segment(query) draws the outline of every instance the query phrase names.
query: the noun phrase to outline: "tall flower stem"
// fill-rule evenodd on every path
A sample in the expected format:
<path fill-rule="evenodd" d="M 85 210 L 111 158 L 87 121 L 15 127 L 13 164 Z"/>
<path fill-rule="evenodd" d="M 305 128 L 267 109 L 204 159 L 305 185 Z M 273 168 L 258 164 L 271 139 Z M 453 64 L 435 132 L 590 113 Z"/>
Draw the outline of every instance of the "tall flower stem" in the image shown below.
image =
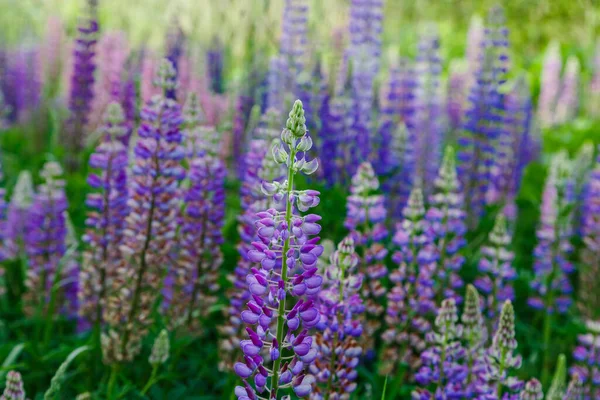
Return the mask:
<path fill-rule="evenodd" d="M 290 235 L 284 242 L 282 253 L 282 258 L 281 277 L 284 288 L 287 284 L 287 253 L 289 249 L 292 225 L 291 223 L 292 215 L 292 203 L 290 197 L 293 191 L 294 177 L 294 173 L 293 169 L 296 152 L 293 148 L 290 150 L 287 181 L 288 181 L 287 190 L 285 219 L 288 231 L 290 232 Z M 285 320 L 285 306 L 286 302 L 285 297 L 279 302 L 276 336 L 278 343 L 283 343 Z M 279 386 L 279 374 L 282 357 L 278 357 L 274 362 L 272 384 L 272 390 L 271 397 L 276 399 Z"/>

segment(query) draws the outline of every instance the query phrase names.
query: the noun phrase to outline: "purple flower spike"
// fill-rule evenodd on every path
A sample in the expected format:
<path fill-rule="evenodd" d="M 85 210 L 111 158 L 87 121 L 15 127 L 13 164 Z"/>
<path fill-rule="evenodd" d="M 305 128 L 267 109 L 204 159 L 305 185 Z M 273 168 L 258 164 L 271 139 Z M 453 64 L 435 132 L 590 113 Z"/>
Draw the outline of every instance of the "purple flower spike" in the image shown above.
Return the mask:
<path fill-rule="evenodd" d="M 297 173 L 310 174 L 317 168 L 313 161 L 309 162 L 298 153 L 307 154 L 313 143 L 307 135 L 303 105 L 298 99 L 294 104 L 281 136 L 281 142 L 273 147 L 271 153 L 275 162 L 287 165 L 287 180 L 282 182 L 274 181 L 267 185 L 262 185 L 263 192 L 267 193 L 276 201 L 282 199 L 284 212 L 274 207 L 257 213 L 255 225 L 258 241 L 252 243 L 252 248 L 248 253 L 248 258 L 257 262 L 246 278 L 251 296 L 239 317 L 247 324 L 248 336 L 254 346 L 242 345 L 246 369 L 238 362 L 233 368 L 244 381 L 245 390 L 235 390 L 239 399 L 256 398 L 258 393 L 268 390 L 270 399 L 278 399 L 279 390 L 290 386 L 298 396 L 310 395 L 316 379 L 307 373 L 318 354 L 313 336 L 307 330 L 318 324 L 320 317 L 315 300 L 318 296 L 322 279 L 316 272 L 316 260 L 324 250 L 318 243 L 319 237 L 312 237 L 312 232 L 318 232 L 316 216 L 300 216 L 293 209 L 306 210 L 318 204 L 318 192 L 311 190 L 297 191 L 292 183 Z M 261 351 L 266 346 L 265 353 L 271 354 L 272 366 L 268 370 L 263 364 L 267 362 L 261 355 L 252 356 L 257 350 Z M 254 375 L 254 389 L 247 381 Z M 309 229 L 301 229 L 307 223 L 311 225 Z"/>
<path fill-rule="evenodd" d="M 566 153 L 559 153 L 552 161 L 543 194 L 541 210 L 540 225 L 537 233 L 538 243 L 534 251 L 535 260 L 534 267 L 535 277 L 531 285 L 536 294 L 529 299 L 529 305 L 534 308 L 544 310 L 547 314 L 558 313 L 566 313 L 571 303 L 572 287 L 567 277 L 575 270 L 569 259 L 572 249 L 570 242 L 570 237 L 572 233 L 572 211 L 574 200 L 574 183 L 572 179 L 571 164 Z"/>
<path fill-rule="evenodd" d="M 189 157 L 188 188 L 182 189 L 184 208 L 179 229 L 178 253 L 174 255 L 175 261 L 168 274 L 164 286 L 164 306 L 171 329 L 184 328 L 189 332 L 197 334 L 202 332 L 202 324 L 209 314 L 217 299 L 219 271 L 223 261 L 223 256 L 220 247 L 224 241 L 222 231 L 225 213 L 225 193 L 224 182 L 226 174 L 226 168 L 219 154 L 220 146 L 220 138 L 215 128 L 207 127 L 200 131 L 201 135 L 196 145 L 195 153 Z M 199 110 L 191 114 L 200 115 Z M 194 95 L 189 98 L 193 103 Z"/>
<path fill-rule="evenodd" d="M 484 294 L 484 303 L 487 316 L 493 321 L 500 311 L 503 303 L 507 300 L 514 301 L 515 294 L 510 282 L 516 278 L 516 272 L 512 265 L 514 254 L 509 248 L 511 242 L 511 238 L 507 231 L 506 224 L 506 219 L 502 213 L 497 215 L 494 226 L 488 237 L 489 245 L 481 247 L 481 257 L 478 268 L 481 275 L 473 282 L 478 290 Z"/>
<path fill-rule="evenodd" d="M 33 184 L 32 177 L 29 171 L 22 171 L 19 175 L 7 210 L 5 234 L 7 257 L 12 258 L 17 258 L 24 254 L 26 220 L 32 205 L 35 195 Z"/>
<path fill-rule="evenodd" d="M 331 265 L 326 267 L 324 287 L 319 295 L 321 320 L 318 325 L 320 332 L 315 336 L 316 349 L 318 353 L 315 363 L 310 367 L 310 371 L 316 378 L 318 385 L 310 398 L 319 399 L 326 397 L 335 398 L 347 396 L 355 390 L 356 386 L 355 380 L 357 376 L 356 367 L 362 354 L 362 349 L 358 342 L 363 331 L 360 317 L 364 310 L 364 306 L 359 294 L 363 278 L 362 274 L 357 272 L 359 257 L 354 251 L 354 241 L 349 235 L 338 246 L 337 250 L 331 255 Z M 330 370 L 333 364 L 335 370 Z"/>
<path fill-rule="evenodd" d="M 438 301 L 452 296 L 459 305 L 463 300 L 457 292 L 464 286 L 459 274 L 464 262 L 464 256 L 460 253 L 466 243 L 464 236 L 466 232 L 464 205 L 464 201 L 456 172 L 454 151 L 452 147 L 447 147 L 444 156 L 437 178 L 433 182 L 434 189 L 429 201 L 430 206 L 426 214 L 426 219 L 430 225 L 435 237 L 434 241 L 439 265 L 433 274 L 436 278 L 436 285 L 435 290 Z"/>
<path fill-rule="evenodd" d="M 38 192 L 34 197 L 30 212 L 26 220 L 24 241 L 25 245 L 25 252 L 29 261 L 29 268 L 25 282 L 26 292 L 24 300 L 26 313 L 32 315 L 42 309 L 51 314 L 57 310 L 47 310 L 53 286 L 67 275 L 67 268 L 58 269 L 67 249 L 67 228 L 66 224 L 68 204 L 64 189 L 64 182 L 61 178 L 62 170 L 59 164 L 55 162 L 46 162 L 40 174 L 44 181 L 38 188 Z M 60 303 L 56 306 L 60 308 L 65 305 Z M 63 286 L 61 292 L 67 289 Z"/>
<path fill-rule="evenodd" d="M 78 35 L 75 41 L 73 59 L 73 66 L 70 89 L 69 101 L 70 117 L 66 122 L 65 133 L 65 143 L 69 157 L 68 167 L 71 169 L 77 166 L 77 155 L 83 147 L 86 134 L 85 130 L 89 120 L 93 100 L 94 72 L 96 68 L 95 57 L 95 48 L 98 38 L 99 27 L 97 17 L 97 7 L 95 2 L 89 2 L 89 9 L 86 16 L 81 21 L 78 28 Z"/>
<path fill-rule="evenodd" d="M 360 165 L 352 179 L 351 193 L 347 201 L 347 214 L 345 224 L 356 244 L 357 252 L 361 256 L 360 271 L 365 277 L 365 284 L 361 294 L 366 306 L 366 315 L 365 334 L 362 339 L 362 344 L 366 350 L 374 350 L 374 338 L 381 325 L 381 318 L 385 311 L 379 300 L 385 295 L 385 289 L 382 282 L 388 273 L 384 263 L 388 252 L 382 244 L 388 233 L 384 223 L 386 215 L 383 196 L 375 193 L 379 188 L 379 182 L 370 163 L 365 162 Z"/>
<path fill-rule="evenodd" d="M 404 218 L 398 226 L 392 241 L 397 250 L 392 254 L 392 259 L 398 268 L 389 275 L 394 285 L 387 295 L 387 306 L 385 318 L 387 328 L 382 335 L 384 346 L 382 354 L 380 373 L 391 374 L 399 365 L 400 361 L 407 362 L 411 371 L 416 371 L 420 365 L 420 353 L 425 348 L 424 333 L 430 329 L 428 317 L 436 311 L 433 273 L 436 267 L 437 255 L 432 227 L 426 217 L 422 190 L 416 186 L 411 193 L 407 205 L 404 209 Z M 403 348 L 405 353 L 399 354 Z"/>
<path fill-rule="evenodd" d="M 122 141 L 128 130 L 122 108 L 118 103 L 114 102 L 107 107 L 102 126 L 99 131 L 100 142 L 95 151 L 90 157 L 90 166 L 93 171 L 88 178 L 88 183 L 94 192 L 89 194 L 86 201 L 89 210 L 86 220 L 87 229 L 82 241 L 86 244 L 79 280 L 80 284 L 78 296 L 80 305 L 79 316 L 90 324 L 102 324 L 102 312 L 107 300 L 107 286 L 115 277 L 122 263 L 120 247 L 123 243 L 125 224 L 125 219 L 128 215 L 127 194 L 127 175 L 128 157 L 127 150 Z"/>
<path fill-rule="evenodd" d="M 458 320 L 457 308 L 454 299 L 445 299 L 435 320 L 436 331 L 427 334 L 427 340 L 429 347 L 421 355 L 423 365 L 415 376 L 415 380 L 420 387 L 431 387 L 431 391 L 427 389 L 417 389 L 413 394 L 413 398 L 430 399 L 438 398 L 437 393 L 453 393 L 458 398 L 465 397 L 464 389 L 466 384 L 467 374 L 467 368 L 463 360 L 466 354 L 465 350 L 461 345 L 460 340 L 463 331 L 462 326 L 457 324 Z"/>
<path fill-rule="evenodd" d="M 175 208 L 179 205 L 178 187 L 185 174 L 181 164 L 184 155 L 180 128 L 182 120 L 179 104 L 162 95 L 155 95 L 140 112 L 142 121 L 138 133 L 138 139 L 134 148 L 134 161 L 129 178 L 129 196 L 127 204 L 129 208 L 121 251 L 128 264 L 128 268 L 119 268 L 118 273 L 111 286 L 111 293 L 103 316 L 109 327 L 108 332 L 101 337 L 104 361 L 109 364 L 132 360 L 141 350 L 141 342 L 153 321 L 152 308 L 160 292 L 161 281 L 165 274 L 173 244 L 173 235 L 177 227 Z M 175 87 L 175 71 L 170 62 L 164 60 L 158 71 L 156 82 L 163 92 Z M 120 289 L 127 286 L 127 292 Z"/>

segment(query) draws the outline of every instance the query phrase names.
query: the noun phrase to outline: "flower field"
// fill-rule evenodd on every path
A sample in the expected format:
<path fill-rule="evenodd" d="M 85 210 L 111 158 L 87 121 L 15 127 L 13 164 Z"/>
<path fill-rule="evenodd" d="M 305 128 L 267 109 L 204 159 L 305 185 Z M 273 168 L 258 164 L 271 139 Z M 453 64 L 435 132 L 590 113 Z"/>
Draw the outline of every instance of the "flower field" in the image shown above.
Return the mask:
<path fill-rule="evenodd" d="M 408 2 L 392 0 L 237 0 L 207 1 L 25 0 L 0 9 L 0 400 L 234 399 L 241 400 L 461 399 L 578 400 L 600 399 L 600 7 L 592 1 L 487 2 Z"/>

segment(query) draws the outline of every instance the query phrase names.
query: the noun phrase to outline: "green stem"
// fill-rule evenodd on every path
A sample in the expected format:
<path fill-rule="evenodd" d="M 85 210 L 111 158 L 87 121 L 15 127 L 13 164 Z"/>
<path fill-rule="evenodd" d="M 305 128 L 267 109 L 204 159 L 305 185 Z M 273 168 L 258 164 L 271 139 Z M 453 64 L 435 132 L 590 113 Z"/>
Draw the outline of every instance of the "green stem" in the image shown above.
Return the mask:
<path fill-rule="evenodd" d="M 499 368 L 499 372 L 498 376 L 501 377 L 503 374 L 505 370 L 505 366 L 507 354 L 508 349 L 503 347 L 501 351 L 500 363 Z M 502 398 L 502 393 L 503 389 L 502 386 L 502 382 L 498 381 L 497 392 L 497 398 L 500 399 Z"/>
<path fill-rule="evenodd" d="M 118 370 L 119 368 L 118 364 L 114 364 L 111 369 L 111 372 L 107 387 L 107 400 L 112 400 L 113 396 L 114 388 L 118 374 Z"/>
<path fill-rule="evenodd" d="M 147 394 L 146 393 L 156 382 L 155 380 L 159 365 L 160 364 L 154 364 L 153 367 L 152 372 L 146 384 L 142 390 L 141 393 L 143 395 Z"/>
<path fill-rule="evenodd" d="M 290 234 L 284 242 L 282 253 L 282 259 L 281 278 L 285 289 L 287 282 L 287 253 L 289 249 L 291 232 L 292 206 L 290 202 L 290 197 L 293 190 L 294 174 L 293 168 L 296 154 L 295 150 L 291 148 L 289 157 L 288 176 L 287 180 L 288 182 L 287 191 L 285 221 Z M 279 303 L 278 311 L 276 336 L 278 344 L 280 348 L 280 355 L 274 363 L 273 370 L 273 377 L 271 383 L 271 398 L 277 398 L 277 394 L 279 387 L 279 373 L 283 351 L 283 343 L 285 320 L 285 304 L 286 296 Z"/>
<path fill-rule="evenodd" d="M 545 384 L 548 382 L 549 376 L 549 361 L 551 357 L 549 353 L 550 342 L 552 330 L 552 314 L 549 312 L 547 312 L 544 318 L 543 337 L 544 364 L 542 371 L 541 381 Z"/>

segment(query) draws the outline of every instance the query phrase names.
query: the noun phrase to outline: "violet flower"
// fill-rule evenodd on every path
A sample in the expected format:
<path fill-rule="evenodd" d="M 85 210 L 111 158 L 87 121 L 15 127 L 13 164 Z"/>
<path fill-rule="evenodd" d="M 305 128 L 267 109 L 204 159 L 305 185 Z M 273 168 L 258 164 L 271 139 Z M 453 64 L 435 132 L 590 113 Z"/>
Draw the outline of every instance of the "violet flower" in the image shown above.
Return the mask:
<path fill-rule="evenodd" d="M 318 351 L 317 359 L 310 367 L 310 372 L 315 376 L 318 383 L 309 398 L 317 400 L 324 399 L 343 398 L 355 391 L 357 386 L 356 379 L 358 375 L 356 368 L 363 350 L 358 342 L 363 330 L 359 317 L 365 311 L 359 292 L 363 280 L 362 274 L 357 271 L 359 257 L 354 251 L 354 240 L 349 236 L 344 239 L 338 246 L 337 250 L 331 255 L 331 265 L 325 268 L 325 282 L 319 295 L 321 320 L 318 326 L 319 332 L 315 338 L 316 347 Z"/>
<path fill-rule="evenodd" d="M 294 104 L 281 136 L 282 141 L 288 148 L 289 154 L 280 143 L 272 148 L 273 159 L 278 163 L 287 165 L 288 175 L 284 182 L 264 182 L 261 187 L 265 194 L 285 203 L 285 212 L 271 209 L 258 213 L 257 231 L 260 241 L 253 242 L 253 248 L 248 254 L 249 259 L 260 264 L 247 275 L 247 282 L 253 298 L 247 304 L 247 309 L 241 313 L 241 318 L 247 325 L 248 338 L 240 343 L 245 358 L 234 365 L 234 370 L 243 380 L 244 386 L 236 386 L 235 393 L 239 400 L 256 399 L 258 393 L 266 392 L 269 399 L 279 399 L 279 390 L 291 387 L 298 397 L 304 397 L 311 393 L 315 378 L 306 371 L 317 355 L 317 349 L 313 347 L 313 338 L 307 331 L 319 322 L 319 313 L 313 299 L 319 292 L 322 279 L 317 273 L 317 261 L 323 250 L 318 244 L 319 216 L 312 214 L 301 216 L 294 213 L 294 207 L 302 213 L 319 204 L 318 192 L 311 190 L 296 190 L 293 185 L 296 173 L 313 174 L 318 166 L 316 160 L 309 161 L 296 155 L 300 152 L 305 153 L 312 147 L 312 141 L 307 134 L 302 103 L 297 100 Z M 260 353 L 266 347 L 269 354 L 266 361 Z M 254 376 L 254 389 L 247 381 Z M 295 304 L 289 309 L 289 301 L 296 298 Z M 272 368 L 267 369 L 264 364 L 272 361 Z"/>
<path fill-rule="evenodd" d="M 404 211 L 404 218 L 397 228 L 392 241 L 397 248 L 391 258 L 398 267 L 390 275 L 390 279 L 394 285 L 387 295 L 387 306 L 385 320 L 387 328 L 382 335 L 384 345 L 379 373 L 389 374 L 395 371 L 401 371 L 404 367 L 399 363 L 406 363 L 411 371 L 416 371 L 420 365 L 420 354 L 425 348 L 424 334 L 431 327 L 427 317 L 435 311 L 433 272 L 436 266 L 437 254 L 433 241 L 434 237 L 429 222 L 424 218 L 426 213 L 422 192 L 419 187 L 414 187 Z"/>
<path fill-rule="evenodd" d="M 513 87 L 504 97 L 504 128 L 498 139 L 496 156 L 490 172 L 492 182 L 487 193 L 487 202 L 503 205 L 505 215 L 511 222 L 516 219 L 516 207 L 515 200 L 521 185 L 524 168 L 537 157 L 537 145 L 532 134 L 532 114 L 531 96 L 525 78 L 521 76 L 515 80 Z"/>
<path fill-rule="evenodd" d="M 74 44 L 73 63 L 69 99 L 69 107 L 71 114 L 65 125 L 65 146 L 70 158 L 67 163 L 70 169 L 77 166 L 77 155 L 83 147 L 85 139 L 85 130 L 88 122 L 94 95 L 93 91 L 94 81 L 94 72 L 96 68 L 95 59 L 95 49 L 99 27 L 97 17 L 97 7 L 94 2 L 90 2 L 87 11 L 88 15 L 81 19 L 78 29 L 78 34 Z"/>
<path fill-rule="evenodd" d="M 600 321 L 600 294 L 597 289 L 600 287 L 600 158 L 599 158 L 594 169 L 589 175 L 586 187 L 586 191 L 582 206 L 582 232 L 584 247 L 581 254 L 582 263 L 579 268 L 578 291 L 577 295 L 578 299 L 577 305 L 579 310 L 586 319 L 592 321 Z"/>
<path fill-rule="evenodd" d="M 538 119 L 542 128 L 547 128 L 554 125 L 555 112 L 560 89 L 561 81 L 562 58 L 561 58 L 559 42 L 552 41 L 548 46 L 546 50 L 543 62 L 540 83 L 540 90 L 537 113 Z"/>
<path fill-rule="evenodd" d="M 183 190 L 184 208 L 182 219 L 179 229 L 179 238 L 177 259 L 167 275 L 163 293 L 168 322 L 172 329 L 182 328 L 195 333 L 201 332 L 203 323 L 217 300 L 219 269 L 223 261 L 223 257 L 220 247 L 224 241 L 222 231 L 225 212 L 225 191 L 224 184 L 226 169 L 223 161 L 219 155 L 220 137 L 215 128 L 206 129 L 199 150 L 199 155 L 189 160 L 190 164 L 188 175 L 189 187 Z"/>
<path fill-rule="evenodd" d="M 182 121 L 180 108 L 175 102 L 157 94 L 148 103 L 141 113 L 142 123 L 138 132 L 139 137 L 135 146 L 135 159 L 130 178 L 130 195 L 128 201 L 130 212 L 126 220 L 125 238 L 121 249 L 129 264 L 128 268 L 121 268 L 117 277 L 113 282 L 112 295 L 105 308 L 104 319 L 109 325 L 109 331 L 102 336 L 103 360 L 109 364 L 132 360 L 140 351 L 141 342 L 153 320 L 153 306 L 160 292 L 161 282 L 173 242 L 172 238 L 176 229 L 175 208 L 178 201 L 176 196 L 178 185 L 186 173 L 180 164 L 184 154 L 181 144 L 182 138 L 180 127 Z M 156 83 L 164 92 L 175 87 L 175 73 L 172 65 L 165 59 L 158 70 Z M 128 287 L 127 291 L 114 289 Z"/>
<path fill-rule="evenodd" d="M 244 334 L 245 325 L 240 316 L 246 303 L 252 298 L 246 282 L 246 278 L 254 264 L 247 254 L 253 249 L 252 242 L 260 240 L 256 232 L 255 224 L 260 219 L 255 215 L 265 209 L 275 208 L 280 210 L 282 206 L 270 198 L 266 198 L 260 189 L 262 182 L 281 181 L 283 173 L 281 166 L 274 161 L 269 150 L 269 143 L 275 144 L 279 131 L 273 129 L 270 121 L 278 114 L 276 110 L 270 109 L 263 118 L 268 126 L 257 129 L 256 138 L 251 141 L 245 159 L 245 172 L 240 191 L 242 212 L 238 219 L 238 231 L 241 240 L 237 247 L 240 258 L 232 274 L 227 277 L 232 284 L 232 288 L 226 292 L 230 304 L 224 311 L 227 322 L 218 329 L 221 335 L 219 346 L 221 353 L 219 369 L 223 370 L 233 368 L 233 362 L 239 355 L 239 342 Z"/>
<path fill-rule="evenodd" d="M 531 285 L 536 294 L 528 300 L 529 305 L 535 309 L 546 311 L 546 324 L 550 324 L 549 319 L 553 313 L 565 313 L 571 304 L 572 287 L 567 276 L 575 270 L 569 259 L 572 248 L 570 241 L 572 230 L 573 183 L 571 177 L 571 166 L 566 153 L 560 153 L 553 158 L 543 194 L 541 210 L 540 224 L 537 235 L 538 243 L 534 251 L 535 260 L 534 267 L 535 277 Z"/>
<path fill-rule="evenodd" d="M 123 111 L 118 103 L 114 102 L 109 104 L 105 112 L 103 125 L 99 130 L 100 142 L 91 157 L 89 164 L 93 171 L 88 177 L 88 183 L 94 192 L 87 195 L 86 205 L 89 209 L 86 220 L 86 232 L 82 239 L 86 245 L 79 280 L 79 315 L 89 323 L 102 324 L 102 312 L 108 296 L 107 291 L 122 265 L 121 253 L 119 248 L 123 243 L 125 220 L 128 214 L 127 195 L 128 195 L 127 174 L 128 157 L 127 150 L 122 141 L 127 132 Z"/>
<path fill-rule="evenodd" d="M 587 333 L 579 335 L 577 339 L 577 345 L 573 352 L 573 356 L 575 364 L 570 371 L 573 376 L 577 376 L 577 380 L 580 382 L 578 386 L 585 400 L 598 398 L 600 395 L 600 324 L 596 321 L 588 321 L 586 325 Z"/>
<path fill-rule="evenodd" d="M 504 14 L 501 8 L 497 7 L 490 10 L 489 21 L 483 45 L 483 59 L 481 65 L 476 72 L 476 78 L 471 88 L 469 96 L 470 105 L 465 115 L 463 134 L 457 141 L 461 149 L 458 154 L 459 166 L 459 174 L 467 203 L 467 218 L 469 227 L 475 227 L 484 211 L 490 180 L 490 173 L 496 151 L 495 145 L 498 137 L 505 134 L 504 127 L 504 112 L 503 95 L 500 89 L 505 82 L 506 66 L 508 59 L 506 53 L 508 46 L 508 32 L 504 25 Z"/>
<path fill-rule="evenodd" d="M 506 219 L 502 213 L 497 215 L 494 226 L 488 237 L 488 244 L 481 247 L 481 257 L 479 261 L 478 268 L 480 274 L 475 280 L 474 284 L 480 292 L 484 294 L 484 307 L 486 315 L 491 321 L 495 321 L 498 314 L 501 311 L 502 305 L 506 300 L 514 301 L 515 295 L 511 282 L 516 278 L 516 271 L 512 265 L 514 258 L 514 254 L 510 249 L 511 237 L 507 231 Z"/>
<path fill-rule="evenodd" d="M 583 391 L 582 383 L 577 373 L 573 374 L 568 386 L 563 400 L 581 400 L 584 392 Z"/>
<path fill-rule="evenodd" d="M 40 311 L 51 315 L 57 310 L 46 308 L 51 304 L 58 309 L 62 308 L 65 304 L 64 294 L 67 287 L 63 286 L 54 293 L 58 301 L 50 302 L 54 285 L 68 275 L 68 268 L 63 261 L 67 248 L 66 242 L 67 230 L 66 223 L 68 202 L 64 190 L 64 182 L 61 178 L 62 170 L 59 164 L 55 162 L 46 162 L 40 174 L 44 181 L 39 187 L 26 221 L 24 242 L 26 255 L 29 263 L 29 267 L 25 281 L 26 292 L 24 298 L 25 312 L 31 316 Z"/>
<path fill-rule="evenodd" d="M 380 303 L 386 291 L 383 281 L 388 273 L 384 262 L 388 252 L 383 243 L 388 233 L 384 223 L 386 215 L 383 196 L 375 193 L 379 187 L 379 182 L 370 163 L 364 162 L 358 166 L 357 172 L 352 178 L 351 194 L 347 200 L 347 213 L 344 225 L 348 228 L 355 243 L 361 260 L 359 269 L 365 278 L 365 283 L 362 289 L 361 293 L 366 309 L 365 335 L 362 339 L 361 345 L 368 351 L 375 350 L 375 335 L 381 326 L 381 318 L 384 314 L 385 309 Z"/>
<path fill-rule="evenodd" d="M 463 282 L 459 275 L 461 269 L 464 263 L 464 256 L 460 253 L 466 242 L 465 237 L 466 229 L 465 222 L 464 201 L 456 172 L 454 151 L 452 147 L 447 147 L 444 156 L 438 175 L 432 184 L 434 193 L 430 196 L 430 206 L 426 214 L 426 218 L 435 236 L 434 242 L 437 251 L 438 267 L 433 273 L 436 278 L 436 295 L 438 300 L 452 297 L 458 304 L 462 302 L 461 296 L 457 293 L 463 286 Z"/>
<path fill-rule="evenodd" d="M 1 397 L 0 395 L 0 400 L 26 400 L 26 395 L 24 390 L 23 383 L 20 373 L 16 371 L 8 371 L 6 378 L 6 387 Z"/>
<path fill-rule="evenodd" d="M 543 400 L 544 396 L 541 383 L 535 378 L 533 378 L 526 383 L 524 388 L 521 392 L 519 396 L 519 400 Z"/>
<path fill-rule="evenodd" d="M 25 170 L 20 172 L 10 201 L 8 205 L 6 219 L 5 244 L 8 258 L 17 258 L 24 254 L 24 242 L 26 231 L 26 221 L 35 197 L 35 193 L 31 173 Z"/>
<path fill-rule="evenodd" d="M 444 138 L 444 125 L 442 119 L 442 96 L 441 77 L 442 67 L 440 55 L 439 34 L 434 26 L 427 26 L 428 31 L 423 32 L 419 41 L 416 70 L 418 79 L 416 98 L 417 107 L 416 114 L 416 132 L 418 132 L 415 148 L 415 179 L 422 184 L 423 191 L 427 195 L 431 193 L 435 177 L 441 161 L 442 145 Z"/>
<path fill-rule="evenodd" d="M 457 324 L 458 320 L 457 308 L 454 299 L 450 298 L 443 301 L 435 321 L 436 330 L 427 334 L 427 341 L 429 346 L 421 355 L 423 365 L 419 370 L 415 377 L 416 382 L 421 388 L 415 390 L 412 395 L 412 399 L 437 399 L 446 397 L 455 398 L 465 397 L 464 391 L 467 375 L 467 368 L 463 362 L 466 353 L 460 341 L 463 331 L 461 325 Z"/>
<path fill-rule="evenodd" d="M 503 305 L 499 320 L 498 327 L 493 337 L 493 341 L 491 346 L 486 353 L 486 369 L 484 377 L 488 384 L 493 390 L 497 399 L 505 399 L 503 396 L 517 393 L 523 388 L 523 382 L 511 375 L 511 370 L 520 368 L 521 364 L 521 356 L 513 353 L 517 347 L 517 342 L 515 338 L 515 321 L 514 310 L 511 302 L 508 299 Z"/>
<path fill-rule="evenodd" d="M 566 62 L 564 74 L 554 113 L 554 123 L 559 124 L 563 124 L 569 122 L 577 115 L 579 103 L 579 96 L 580 64 L 578 58 L 575 56 L 570 56 Z"/>

